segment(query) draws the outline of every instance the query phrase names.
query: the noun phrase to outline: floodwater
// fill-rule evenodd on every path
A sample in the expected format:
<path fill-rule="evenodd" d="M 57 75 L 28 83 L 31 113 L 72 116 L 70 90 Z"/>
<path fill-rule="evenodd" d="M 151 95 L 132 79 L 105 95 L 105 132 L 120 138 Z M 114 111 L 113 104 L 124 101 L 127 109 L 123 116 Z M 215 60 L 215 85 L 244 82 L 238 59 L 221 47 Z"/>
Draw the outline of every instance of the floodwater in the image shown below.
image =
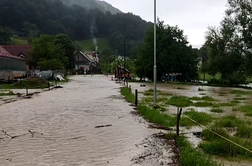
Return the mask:
<path fill-rule="evenodd" d="M 141 155 L 152 151 L 151 141 L 159 142 L 151 136 L 158 130 L 147 128 L 148 124 L 144 120 L 137 116 L 132 115 L 133 108 L 122 99 L 119 91 L 120 85 L 110 80 L 110 78 L 105 76 L 73 76 L 71 82 L 64 84 L 62 89 L 56 89 L 37 94 L 30 99 L 19 100 L 11 103 L 4 104 L 0 106 L 0 165 L 9 166 L 15 165 L 16 166 L 32 166 L 36 165 L 47 166 L 104 166 L 108 165 L 117 166 L 142 165 L 168 165 L 173 162 L 172 157 L 173 153 L 171 149 L 168 145 L 160 147 L 159 151 L 167 151 L 168 155 L 163 156 L 156 156 L 160 153 L 156 150 L 157 154 L 149 153 L 150 161 L 139 161 L 145 159 Z M 154 154 L 156 158 L 150 157 Z"/>
<path fill-rule="evenodd" d="M 215 87 L 200 85 L 191 85 L 175 84 L 157 83 L 157 90 L 168 93 L 174 95 L 192 97 L 197 97 L 210 96 L 218 101 L 223 103 L 232 101 L 235 97 L 239 97 L 229 92 L 236 90 L 241 91 L 252 91 L 247 89 L 227 87 Z M 244 119 L 248 121 L 252 121 L 252 118 L 244 116 L 244 113 L 238 111 L 236 112 L 232 111 L 233 107 L 222 107 L 224 111 L 223 113 L 214 113 L 210 112 L 211 107 L 189 107 L 183 109 L 183 112 L 190 110 L 192 108 L 198 112 L 203 112 L 211 114 L 216 117 L 220 117 L 228 115 L 233 115 L 239 118 Z M 185 136 L 188 140 L 195 148 L 202 142 L 202 138 L 198 134 L 202 132 L 202 127 L 198 126 L 195 126 L 190 128 L 184 127 L 180 127 L 180 134 Z M 226 166 L 251 166 L 252 163 L 247 161 L 231 161 L 222 158 L 218 158 L 215 156 L 216 161 Z M 129 84 L 133 90 L 137 88 L 139 92 L 143 92 L 150 89 L 153 89 L 154 87 L 152 83 L 143 83 L 133 82 Z M 252 95 L 242 95 L 247 99 L 243 101 L 240 101 L 239 106 L 247 103 L 251 103 L 252 99 Z M 167 106 L 168 110 L 166 113 L 174 115 L 177 114 L 177 107 L 171 106 Z M 140 93 L 139 98 L 144 97 Z M 159 97 L 158 95 L 157 93 L 157 97 Z"/>

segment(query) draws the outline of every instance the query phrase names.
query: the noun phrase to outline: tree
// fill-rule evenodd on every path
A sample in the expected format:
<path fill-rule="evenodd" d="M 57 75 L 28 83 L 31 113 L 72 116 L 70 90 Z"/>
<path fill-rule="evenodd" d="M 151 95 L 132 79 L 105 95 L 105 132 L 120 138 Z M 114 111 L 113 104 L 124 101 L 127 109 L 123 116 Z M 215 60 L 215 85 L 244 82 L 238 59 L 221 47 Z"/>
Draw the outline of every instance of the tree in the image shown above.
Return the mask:
<path fill-rule="evenodd" d="M 183 31 L 177 27 L 173 27 L 166 25 L 162 22 L 158 21 L 157 28 L 157 75 L 158 81 L 161 77 L 163 73 L 182 73 L 181 81 L 195 79 L 198 77 L 198 71 L 197 67 L 198 63 L 198 59 L 197 55 L 193 50 L 191 46 L 188 46 L 188 42 L 186 38 L 183 34 Z M 153 51 L 154 53 L 153 47 L 154 43 L 153 32 L 153 28 L 150 28 L 146 33 L 144 40 L 144 44 L 138 49 L 138 54 L 136 64 L 136 73 L 139 77 L 143 78 L 145 77 L 149 79 L 153 80 Z"/>
<path fill-rule="evenodd" d="M 204 76 L 203 81 L 205 81 L 205 75 L 207 71 L 208 67 L 207 64 L 208 66 L 207 61 L 208 63 L 208 58 L 207 47 L 205 43 L 200 49 L 199 52 L 199 56 L 201 59 L 201 63 L 200 70 L 203 74 Z"/>
<path fill-rule="evenodd" d="M 38 38 L 33 40 L 32 43 L 32 49 L 28 54 L 28 60 L 29 64 L 36 67 L 42 64 L 43 67 L 46 66 L 45 68 L 49 69 L 48 65 L 49 66 L 48 64 L 52 65 L 50 68 L 53 69 L 56 67 L 51 64 L 54 64 L 51 62 L 55 62 L 56 59 L 57 61 L 57 66 L 60 66 L 59 70 L 60 69 L 62 69 L 61 65 L 62 66 L 64 67 L 68 63 L 68 59 L 65 55 L 65 53 L 64 51 L 59 44 L 55 44 L 55 36 L 46 35 L 42 35 Z"/>
<path fill-rule="evenodd" d="M 75 65 L 75 47 L 73 43 L 66 34 L 60 34 L 56 35 L 54 40 L 54 44 L 60 46 L 61 50 L 63 50 L 64 54 L 64 57 L 68 58 L 67 59 L 67 60 L 64 65 L 65 69 L 70 70 L 74 69 Z"/>
<path fill-rule="evenodd" d="M 0 44 L 2 45 L 11 44 L 11 36 L 9 32 L 1 26 L 0 27 Z"/>
<path fill-rule="evenodd" d="M 237 0 L 228 0 L 228 9 L 226 10 L 226 14 L 219 28 L 214 28 L 210 27 L 207 34 L 206 39 L 207 39 L 205 44 L 208 56 L 207 67 L 208 74 L 214 75 L 220 72 L 223 83 L 230 84 L 235 84 L 242 83 L 246 82 L 246 77 L 252 75 L 252 69 L 251 65 L 252 61 L 252 23 L 250 17 L 252 14 L 252 3 L 248 0 L 239 1 Z"/>
<path fill-rule="evenodd" d="M 41 71 L 42 70 L 64 70 L 64 66 L 63 65 L 59 60 L 55 59 L 48 60 L 44 59 L 41 59 L 38 63 L 38 65 Z"/>

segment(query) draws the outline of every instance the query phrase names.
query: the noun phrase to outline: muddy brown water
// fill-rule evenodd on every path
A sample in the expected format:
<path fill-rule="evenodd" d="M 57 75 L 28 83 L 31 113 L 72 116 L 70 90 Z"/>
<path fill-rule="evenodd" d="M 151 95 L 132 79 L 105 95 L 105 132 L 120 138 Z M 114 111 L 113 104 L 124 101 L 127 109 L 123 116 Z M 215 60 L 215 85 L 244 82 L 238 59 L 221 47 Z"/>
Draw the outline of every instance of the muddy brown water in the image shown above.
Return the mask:
<path fill-rule="evenodd" d="M 151 147 L 146 143 L 142 146 L 146 139 L 150 142 L 155 139 L 150 138 L 157 130 L 147 128 L 148 124 L 144 120 L 139 117 L 133 116 L 130 112 L 134 110 L 129 104 L 124 101 L 120 95 L 119 89 L 120 85 L 110 80 L 110 78 L 105 76 L 73 76 L 71 82 L 64 84 L 62 89 L 53 90 L 41 93 L 30 99 L 19 100 L 15 102 L 4 104 L 0 106 L 0 166 L 32 166 L 36 165 L 47 166 L 73 166 L 104 166 L 109 165 L 118 166 L 141 165 L 160 165 L 171 162 L 172 151 L 169 146 L 162 146 L 161 152 L 165 150 L 170 154 L 165 156 L 166 160 L 161 157 L 152 157 L 149 163 L 137 160 L 147 151 L 151 151 Z M 148 154 L 149 158 L 153 153 Z M 154 152 L 160 153 L 155 150 Z"/>
<path fill-rule="evenodd" d="M 157 89 L 163 92 L 167 92 L 173 95 L 178 95 L 190 97 L 196 97 L 209 96 L 221 102 L 228 102 L 232 100 L 236 97 L 236 94 L 231 94 L 230 92 L 235 90 L 242 91 L 252 91 L 245 89 L 241 88 L 223 87 L 215 87 L 200 85 L 189 85 L 177 84 L 157 83 Z M 222 107 L 225 111 L 222 113 L 213 113 L 209 111 L 212 108 L 208 107 L 191 107 L 182 110 L 183 112 L 188 110 L 191 108 L 198 112 L 205 112 L 213 115 L 219 117 L 229 115 L 233 115 L 239 118 L 243 119 L 247 121 L 252 121 L 252 117 L 245 117 L 242 112 L 236 112 L 232 111 L 233 107 Z M 185 136 L 192 145 L 196 147 L 202 142 L 202 138 L 199 138 L 193 134 L 196 132 L 202 132 L 202 128 L 198 126 L 189 128 L 185 127 L 180 127 L 180 133 Z M 251 166 L 252 163 L 248 161 L 231 161 L 218 157 L 214 157 L 218 162 L 226 166 Z M 145 83 L 131 82 L 130 85 L 134 91 L 137 88 L 139 92 L 143 92 L 150 89 L 153 89 L 154 87 L 152 83 Z M 171 106 L 167 106 L 168 109 L 167 114 L 177 114 L 177 107 Z M 252 99 L 252 95 L 242 95 L 248 99 L 243 101 L 238 105 L 243 105 L 245 101 L 251 103 Z M 140 93 L 139 98 L 144 97 Z M 226 93 L 223 95 L 219 94 L 221 93 Z"/>

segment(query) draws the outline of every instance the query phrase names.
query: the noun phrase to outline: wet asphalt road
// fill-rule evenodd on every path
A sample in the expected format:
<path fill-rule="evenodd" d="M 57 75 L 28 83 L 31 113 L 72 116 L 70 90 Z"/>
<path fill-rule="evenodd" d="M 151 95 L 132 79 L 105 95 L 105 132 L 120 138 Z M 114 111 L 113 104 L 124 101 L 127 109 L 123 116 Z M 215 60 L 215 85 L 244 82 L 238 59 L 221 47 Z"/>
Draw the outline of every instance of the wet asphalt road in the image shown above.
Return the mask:
<path fill-rule="evenodd" d="M 32 166 L 36 165 L 47 166 L 88 166 L 105 165 L 121 166 L 138 165 L 133 163 L 132 158 L 141 153 L 145 149 L 135 146 L 140 143 L 148 136 L 154 133 L 154 130 L 148 129 L 144 123 L 139 123 L 140 118 L 132 116 L 130 112 L 134 110 L 129 104 L 124 101 L 120 95 L 119 88 L 121 86 L 110 80 L 107 76 L 73 76 L 71 82 L 64 84 L 62 89 L 53 90 L 41 93 L 31 99 L 21 100 L 11 103 L 5 104 L 0 106 L 0 166 Z"/>

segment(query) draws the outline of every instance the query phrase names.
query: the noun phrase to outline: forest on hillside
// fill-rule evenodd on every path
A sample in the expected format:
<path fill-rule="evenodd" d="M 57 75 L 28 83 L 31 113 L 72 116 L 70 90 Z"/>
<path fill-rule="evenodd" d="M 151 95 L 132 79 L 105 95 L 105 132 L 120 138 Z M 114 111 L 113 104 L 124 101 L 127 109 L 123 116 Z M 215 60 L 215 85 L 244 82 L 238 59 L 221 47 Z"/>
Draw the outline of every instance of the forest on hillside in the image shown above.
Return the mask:
<path fill-rule="evenodd" d="M 58 0 L 35 0 L 37 1 L 23 0 L 14 1 L 6 0 L 0 0 L 0 25 L 9 31 L 10 33 L 30 38 L 37 37 L 41 34 L 47 34 L 51 35 L 60 34 L 66 34 L 73 40 L 79 40 L 95 38 L 105 38 L 109 41 L 112 50 L 117 50 L 118 54 L 123 54 L 123 38 L 126 38 L 126 52 L 127 56 L 134 57 L 136 54 L 137 46 L 142 43 L 143 38 L 146 31 L 152 24 L 145 21 L 131 13 L 122 13 L 112 14 L 109 12 L 104 12 L 98 9 L 90 9 L 77 5 L 64 5 L 62 1 Z"/>
<path fill-rule="evenodd" d="M 110 4 L 105 1 L 95 0 L 61 0 L 64 4 L 68 5 L 72 5 L 74 4 L 79 5 L 85 7 L 89 9 L 93 9 L 97 8 L 102 11 L 104 12 L 109 11 L 113 14 L 119 13 L 123 13 L 120 10 L 114 7 Z"/>

